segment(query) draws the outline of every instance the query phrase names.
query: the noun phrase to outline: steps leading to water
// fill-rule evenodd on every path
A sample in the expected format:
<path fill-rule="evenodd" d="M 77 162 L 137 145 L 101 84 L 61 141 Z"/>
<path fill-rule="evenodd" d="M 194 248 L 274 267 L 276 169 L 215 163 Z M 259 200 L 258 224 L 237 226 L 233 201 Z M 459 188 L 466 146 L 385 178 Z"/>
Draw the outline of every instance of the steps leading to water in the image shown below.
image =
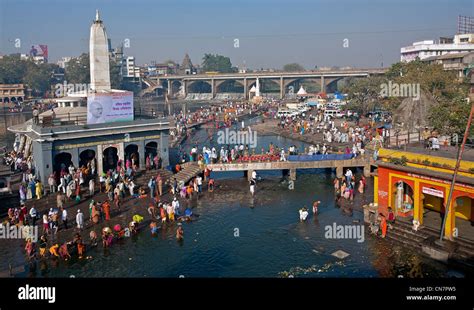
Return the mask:
<path fill-rule="evenodd" d="M 474 242 L 461 238 L 457 238 L 452 242 L 447 241 L 444 247 L 437 244 L 437 239 L 439 239 L 439 231 L 433 228 L 424 226 L 419 228 L 418 231 L 414 231 L 411 224 L 405 221 L 398 221 L 388 229 L 386 236 L 388 240 L 403 244 L 411 248 L 417 248 L 421 250 L 426 249 L 437 251 L 440 253 L 447 252 L 448 258 L 448 263 L 459 266 L 470 268 L 474 270 Z"/>

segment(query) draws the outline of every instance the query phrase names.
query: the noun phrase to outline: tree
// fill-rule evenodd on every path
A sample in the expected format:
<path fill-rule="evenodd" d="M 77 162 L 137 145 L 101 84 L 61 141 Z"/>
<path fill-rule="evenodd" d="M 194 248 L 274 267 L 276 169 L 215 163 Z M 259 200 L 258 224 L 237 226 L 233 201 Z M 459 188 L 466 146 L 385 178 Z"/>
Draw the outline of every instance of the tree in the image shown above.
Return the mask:
<path fill-rule="evenodd" d="M 65 73 L 65 78 L 67 83 L 78 84 L 86 84 L 90 83 L 90 74 L 89 57 L 89 53 L 82 53 L 78 58 L 73 58 L 66 64 Z"/>
<path fill-rule="evenodd" d="M 22 83 L 27 85 L 27 87 L 31 89 L 34 95 L 43 95 L 51 89 L 51 85 L 55 82 L 53 72 L 58 69 L 58 65 L 45 63 L 43 64 L 37 64 L 29 59 L 21 59 L 20 55 L 11 55 L 9 56 L 4 56 L 0 61 L 0 83 L 9 84 Z"/>
<path fill-rule="evenodd" d="M 436 108 L 431 109 L 428 116 L 428 120 L 432 127 L 442 134 L 450 136 L 457 133 L 461 140 L 464 134 L 471 108 L 471 104 L 466 99 L 466 97 L 459 96 L 451 99 L 443 97 L 437 105 Z M 474 126 L 471 126 L 470 131 L 470 135 L 474 135 Z"/>
<path fill-rule="evenodd" d="M 27 66 L 27 71 L 24 77 L 24 83 L 28 85 L 28 87 L 32 89 L 32 92 L 36 95 L 43 95 L 47 92 L 51 90 L 52 85 L 57 82 L 54 77 L 54 73 L 59 67 L 55 64 L 50 64 L 46 63 L 37 65 L 32 61 L 28 61 Z"/>
<path fill-rule="evenodd" d="M 111 88 L 116 89 L 120 89 L 121 87 L 122 80 L 121 73 L 121 65 L 114 60 L 115 59 L 110 59 L 110 74 Z"/>
<path fill-rule="evenodd" d="M 232 67 L 232 64 L 229 57 L 226 57 L 221 55 L 215 54 L 216 55 L 206 53 L 203 58 L 202 65 L 203 71 L 206 72 L 210 72 L 217 71 L 215 72 L 226 73 L 235 72 L 235 68 Z"/>
<path fill-rule="evenodd" d="M 305 71 L 305 68 L 301 65 L 297 63 L 291 63 L 289 64 L 285 64 L 283 67 L 283 71 L 288 72 L 294 72 Z"/>
<path fill-rule="evenodd" d="M 371 111 L 381 104 L 382 101 L 380 95 L 381 84 L 386 82 L 385 77 L 379 76 L 369 76 L 371 77 L 364 78 L 354 79 L 350 81 L 347 87 L 348 98 L 350 103 L 348 104 L 348 108 L 355 111 L 360 115 L 364 115 Z"/>
<path fill-rule="evenodd" d="M 419 84 L 421 92 L 427 95 L 431 103 L 427 114 L 421 116 L 426 122 L 430 126 L 436 129 L 442 134 L 451 135 L 455 133 L 461 136 L 464 132 L 470 110 L 470 106 L 466 99 L 468 95 L 469 84 L 466 79 L 460 81 L 455 71 L 444 70 L 442 64 L 431 64 L 418 60 L 407 63 L 401 62 L 393 65 L 386 74 L 388 80 L 392 81 L 392 83 L 415 85 Z M 401 98 L 389 98 L 391 103 L 401 101 Z M 413 115 L 413 118 L 420 117 L 420 115 Z M 403 111 L 399 111 L 401 115 Z M 405 123 L 409 122 L 405 119 Z"/>
<path fill-rule="evenodd" d="M 27 68 L 27 62 L 20 59 L 20 55 L 19 54 L 15 55 L 4 56 L 0 61 L 0 82 L 4 84 L 10 84 L 23 83 L 23 79 L 26 74 Z"/>

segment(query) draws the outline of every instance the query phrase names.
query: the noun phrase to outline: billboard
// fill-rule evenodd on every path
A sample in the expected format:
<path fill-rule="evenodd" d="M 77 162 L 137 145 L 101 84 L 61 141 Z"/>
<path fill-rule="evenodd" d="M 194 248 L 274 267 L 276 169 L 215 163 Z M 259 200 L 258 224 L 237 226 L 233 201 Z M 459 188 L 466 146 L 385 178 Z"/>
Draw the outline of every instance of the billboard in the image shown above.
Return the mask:
<path fill-rule="evenodd" d="M 36 44 L 38 45 L 32 45 L 30 50 L 29 55 L 33 57 L 42 56 L 45 60 L 45 62 L 47 62 L 48 56 L 48 46 L 46 45 L 40 45 Z"/>
<path fill-rule="evenodd" d="M 133 92 L 126 91 L 122 92 L 102 93 L 92 93 L 88 95 L 87 102 L 87 124 L 93 124 L 126 121 L 133 121 L 134 117 L 133 100 Z"/>

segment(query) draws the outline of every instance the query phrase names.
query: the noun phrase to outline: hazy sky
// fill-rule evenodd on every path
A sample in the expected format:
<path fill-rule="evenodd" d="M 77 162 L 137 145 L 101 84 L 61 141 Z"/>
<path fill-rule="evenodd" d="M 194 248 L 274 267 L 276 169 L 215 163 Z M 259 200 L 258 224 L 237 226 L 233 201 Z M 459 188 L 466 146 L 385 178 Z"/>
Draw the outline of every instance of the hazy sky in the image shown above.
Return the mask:
<path fill-rule="evenodd" d="M 125 39 L 130 39 L 130 48 L 125 49 L 125 54 L 135 56 L 138 64 L 149 63 L 153 60 L 160 62 L 171 59 L 181 62 L 187 51 L 194 63 L 200 63 L 204 53 L 216 53 L 231 57 L 232 65 L 245 65 L 250 68 L 281 68 L 285 63 L 297 62 L 309 69 L 315 66 L 341 66 L 374 67 L 387 66 L 399 60 L 400 47 L 425 39 L 437 39 L 441 36 L 455 35 L 458 15 L 474 15 L 474 0 L 256 0 L 100 0 L 0 0 L 0 54 L 7 54 L 16 52 L 27 53 L 32 44 L 48 44 L 50 62 L 56 62 L 61 56 L 75 56 L 88 51 L 89 28 L 98 8 L 114 47 Z M 15 48 L 14 43 L 18 37 L 21 41 L 21 49 Z M 348 39 L 348 48 L 343 47 L 344 39 Z M 239 47 L 234 47 L 234 39 L 238 39 Z"/>

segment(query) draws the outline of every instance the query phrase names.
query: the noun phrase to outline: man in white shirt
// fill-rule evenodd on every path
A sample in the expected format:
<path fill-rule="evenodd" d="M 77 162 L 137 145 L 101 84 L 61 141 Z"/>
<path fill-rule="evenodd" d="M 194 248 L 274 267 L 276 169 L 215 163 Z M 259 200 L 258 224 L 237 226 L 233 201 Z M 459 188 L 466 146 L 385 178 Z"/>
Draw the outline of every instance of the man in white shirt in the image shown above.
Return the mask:
<path fill-rule="evenodd" d="M 347 185 L 349 185 L 351 181 L 353 173 L 352 173 L 351 169 L 347 169 L 345 176 L 346 176 L 346 181 Z"/>
<path fill-rule="evenodd" d="M 68 229 L 67 223 L 68 221 L 67 216 L 67 212 L 65 208 L 62 208 L 61 219 L 64 225 L 64 229 Z"/>
<path fill-rule="evenodd" d="M 197 176 L 196 181 L 197 179 L 198 191 L 200 194 L 202 191 L 202 178 L 201 176 Z"/>
<path fill-rule="evenodd" d="M 83 228 L 84 220 L 84 216 L 80 209 L 78 209 L 76 217 L 77 228 L 80 230 L 84 229 Z"/>
<path fill-rule="evenodd" d="M 32 220 L 32 225 L 35 226 L 35 224 L 37 216 L 37 211 L 33 205 L 32 208 L 30 210 L 29 214 Z"/>
<path fill-rule="evenodd" d="M 179 212 L 180 204 L 176 197 L 174 197 L 172 204 L 173 209 L 175 214 L 178 215 L 179 215 Z"/>

